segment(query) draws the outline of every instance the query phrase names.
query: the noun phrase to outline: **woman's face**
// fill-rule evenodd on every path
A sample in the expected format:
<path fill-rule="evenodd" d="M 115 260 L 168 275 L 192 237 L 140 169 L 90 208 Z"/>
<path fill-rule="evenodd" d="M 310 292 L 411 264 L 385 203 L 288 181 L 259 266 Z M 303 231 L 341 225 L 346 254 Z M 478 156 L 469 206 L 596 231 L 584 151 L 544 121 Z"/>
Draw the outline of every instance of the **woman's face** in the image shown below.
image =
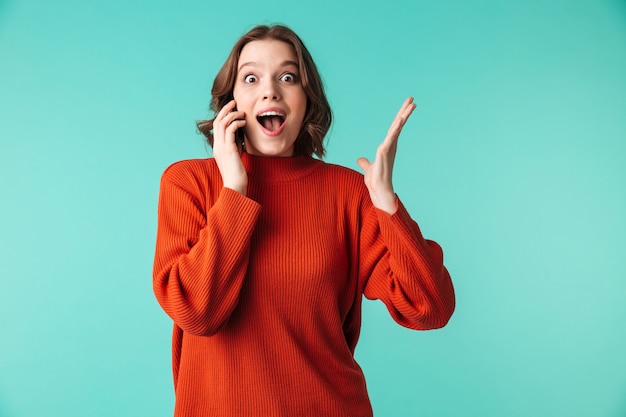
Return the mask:
<path fill-rule="evenodd" d="M 292 156 L 296 139 L 301 129 L 307 106 L 307 98 L 301 83 L 297 58 L 291 45 L 281 41 L 268 39 L 249 42 L 242 50 L 238 62 L 238 70 L 233 93 L 238 110 L 245 112 L 246 124 L 244 128 L 246 151 L 252 155 L 275 156 Z"/>

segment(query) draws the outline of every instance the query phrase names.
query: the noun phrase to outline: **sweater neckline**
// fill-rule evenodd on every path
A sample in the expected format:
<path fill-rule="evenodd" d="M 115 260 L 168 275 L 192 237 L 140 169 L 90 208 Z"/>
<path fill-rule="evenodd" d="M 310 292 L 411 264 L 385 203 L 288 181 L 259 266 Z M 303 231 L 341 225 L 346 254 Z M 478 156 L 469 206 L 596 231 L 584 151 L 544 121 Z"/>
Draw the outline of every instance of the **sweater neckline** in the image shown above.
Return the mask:
<path fill-rule="evenodd" d="M 310 156 L 284 157 L 261 156 L 253 155 L 243 152 L 241 158 L 247 173 L 250 181 L 275 182 L 280 182 L 291 181 L 308 175 L 320 166 L 323 162 Z"/>

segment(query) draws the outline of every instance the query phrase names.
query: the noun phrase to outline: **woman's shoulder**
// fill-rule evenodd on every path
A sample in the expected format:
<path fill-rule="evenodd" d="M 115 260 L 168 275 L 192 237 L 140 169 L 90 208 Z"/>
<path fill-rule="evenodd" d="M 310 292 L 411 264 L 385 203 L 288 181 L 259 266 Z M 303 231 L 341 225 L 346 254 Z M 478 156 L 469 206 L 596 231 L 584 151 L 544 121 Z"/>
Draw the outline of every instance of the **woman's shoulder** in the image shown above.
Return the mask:
<path fill-rule="evenodd" d="M 349 167 L 333 163 L 325 162 L 324 161 L 322 173 L 328 176 L 335 180 L 350 182 L 356 182 L 359 184 L 363 184 L 363 174 Z"/>
<path fill-rule="evenodd" d="M 217 166 L 215 162 L 214 158 L 198 158 L 196 159 L 191 159 L 181 160 L 170 164 L 163 172 L 162 177 L 166 179 L 174 180 L 178 178 L 203 177 L 210 175 L 217 170 Z"/>
<path fill-rule="evenodd" d="M 182 174 L 201 172 L 205 172 L 210 169 L 214 166 L 216 166 L 215 162 L 213 158 L 197 158 L 195 159 L 187 159 L 174 162 L 165 168 L 163 175 L 164 177 L 181 175 Z"/>
<path fill-rule="evenodd" d="M 169 165 L 164 171 L 161 178 L 161 182 L 165 185 L 169 184 L 179 188 L 185 189 L 191 192 L 195 192 L 209 188 L 220 187 L 215 181 L 221 181 L 221 177 L 214 158 L 205 158 L 203 159 L 188 159 L 175 162 Z"/>

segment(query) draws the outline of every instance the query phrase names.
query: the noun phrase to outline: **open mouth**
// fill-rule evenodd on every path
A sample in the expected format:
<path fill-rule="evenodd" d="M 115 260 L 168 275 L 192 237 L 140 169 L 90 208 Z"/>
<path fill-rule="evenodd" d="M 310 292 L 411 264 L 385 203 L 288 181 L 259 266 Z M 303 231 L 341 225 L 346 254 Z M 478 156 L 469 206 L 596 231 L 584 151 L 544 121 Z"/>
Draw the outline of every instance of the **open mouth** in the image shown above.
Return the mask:
<path fill-rule="evenodd" d="M 269 133 L 278 133 L 283 125 L 285 121 L 285 115 L 277 111 L 266 111 L 261 113 L 257 116 L 257 120 L 262 127 Z"/>

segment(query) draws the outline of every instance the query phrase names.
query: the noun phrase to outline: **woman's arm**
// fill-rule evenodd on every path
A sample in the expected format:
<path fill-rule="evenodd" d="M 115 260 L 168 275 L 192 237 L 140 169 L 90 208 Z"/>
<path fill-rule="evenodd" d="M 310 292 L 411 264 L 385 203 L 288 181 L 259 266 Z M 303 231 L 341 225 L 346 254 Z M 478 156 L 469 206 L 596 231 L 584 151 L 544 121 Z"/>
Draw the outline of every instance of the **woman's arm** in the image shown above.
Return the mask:
<path fill-rule="evenodd" d="M 153 276 L 153 289 L 159 303 L 176 324 L 186 332 L 198 335 L 210 335 L 215 333 L 228 318 L 236 306 L 248 263 L 250 239 L 260 212 L 260 205 L 230 188 L 222 188 L 214 205 L 207 209 L 192 175 L 182 169 L 180 164 L 176 164 L 164 172 L 161 182 L 158 211 L 158 227 Z"/>
<path fill-rule="evenodd" d="M 398 201 L 396 214 L 390 215 L 381 210 L 371 206 L 365 215 L 361 232 L 361 250 L 360 279 L 366 281 L 363 293 L 368 299 L 379 299 L 384 302 L 394 320 L 405 327 L 421 330 L 433 329 L 443 327 L 449 320 L 455 308 L 455 293 L 450 276 L 443 263 L 443 252 L 436 242 L 424 239 L 417 224 L 411 218 L 402 204 Z"/>
<path fill-rule="evenodd" d="M 443 263 L 443 252 L 437 243 L 424 239 L 417 224 L 411 218 L 395 195 L 392 183 L 392 175 L 399 135 L 408 118 L 416 107 L 411 96 L 402 105 L 377 151 L 375 160 L 371 164 L 366 158 L 359 158 L 358 163 L 364 171 L 364 180 L 368 190 L 372 204 L 365 214 L 361 232 L 361 279 L 367 280 L 364 289 L 364 295 L 371 299 L 381 299 L 386 305 L 395 321 L 406 327 L 423 330 L 442 327 L 448 322 L 455 308 L 455 294 L 449 274 Z"/>

